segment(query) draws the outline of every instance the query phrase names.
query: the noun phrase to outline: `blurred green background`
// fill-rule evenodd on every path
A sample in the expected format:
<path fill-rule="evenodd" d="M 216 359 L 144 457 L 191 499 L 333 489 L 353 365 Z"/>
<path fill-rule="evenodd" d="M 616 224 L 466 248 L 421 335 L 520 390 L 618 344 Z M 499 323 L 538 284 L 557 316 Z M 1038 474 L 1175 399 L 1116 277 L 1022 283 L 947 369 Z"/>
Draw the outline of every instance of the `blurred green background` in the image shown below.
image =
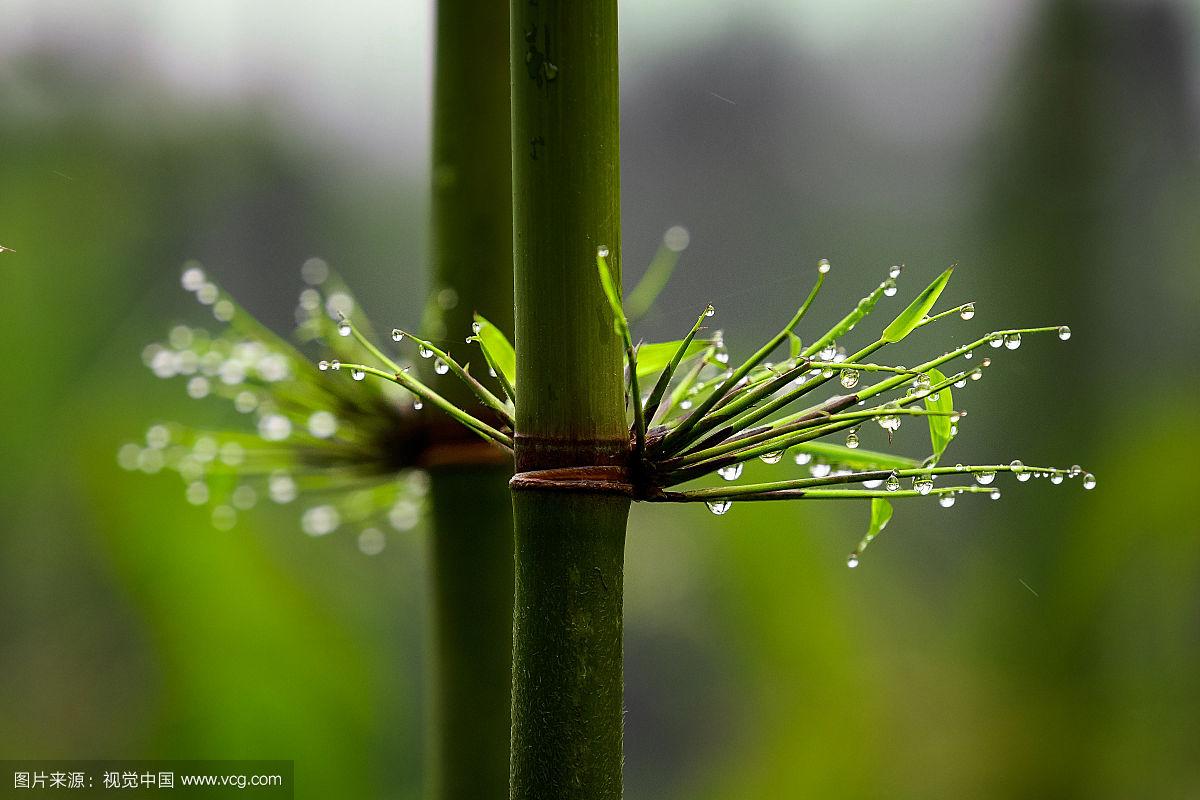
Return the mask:
<path fill-rule="evenodd" d="M 961 264 L 947 298 L 977 301 L 977 318 L 923 334 L 911 347 L 926 353 L 1004 325 L 1070 324 L 1071 341 L 1030 338 L 959 399 L 971 412 L 947 459 L 1086 465 L 1100 486 L 1005 483 L 1002 502 L 906 503 L 854 572 L 844 562 L 866 525 L 866 509 L 851 505 L 741 504 L 719 519 L 698 508 L 635 508 L 627 554 L 627 791 L 629 798 L 862 797 L 1200 798 L 1200 526 L 1187 479 L 1199 448 L 1196 302 L 1200 297 L 1200 7 L 1161 0 L 1039 0 L 921 4 L 780 2 L 733 10 L 713 1 L 671 0 L 622 8 L 625 263 L 648 261 L 667 226 L 685 224 L 693 244 L 641 336 L 673 337 L 711 300 L 734 354 L 747 352 L 794 310 L 818 256 L 835 263 L 819 321 L 832 322 L 894 263 L 907 263 L 899 303 L 952 260 Z M 424 4 L 265 3 L 13 0 L 0 8 L 0 243 L 17 251 L 2 255 L 0 555 L 0 752 L 4 757 L 295 758 L 299 798 L 419 796 L 425 625 L 422 529 L 391 536 L 381 555 L 362 555 L 351 532 L 316 539 L 299 533 L 299 505 L 247 513 L 233 532 L 213 531 L 205 511 L 186 505 L 178 476 L 121 472 L 114 453 L 156 420 L 195 418 L 180 382 L 153 379 L 138 354 L 176 322 L 205 320 L 177 283 L 181 263 L 193 257 L 278 331 L 288 330 L 302 261 L 320 254 L 344 274 L 381 325 L 415 322 L 424 302 L 430 8 Z M 748 468 L 764 478 L 800 472 L 788 461 Z M 897 447 L 927 446 L 917 426 L 905 426 Z"/>

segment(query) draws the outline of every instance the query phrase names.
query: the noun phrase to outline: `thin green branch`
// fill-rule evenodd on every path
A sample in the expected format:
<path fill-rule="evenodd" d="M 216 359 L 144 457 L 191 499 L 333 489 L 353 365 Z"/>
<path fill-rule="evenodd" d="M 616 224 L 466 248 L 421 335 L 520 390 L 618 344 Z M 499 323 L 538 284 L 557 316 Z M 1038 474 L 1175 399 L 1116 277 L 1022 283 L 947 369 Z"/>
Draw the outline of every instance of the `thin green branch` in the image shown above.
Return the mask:
<path fill-rule="evenodd" d="M 497 413 L 511 428 L 515 423 L 513 416 L 507 405 L 470 374 L 468 370 L 451 357 L 449 353 L 442 350 L 427 340 L 422 339 L 403 329 L 396 329 L 404 336 L 413 340 L 418 346 L 429 352 L 447 366 L 451 372 L 463 382 L 482 403 Z"/>
<path fill-rule="evenodd" d="M 824 282 L 826 271 L 819 271 L 816 283 L 807 298 L 786 326 L 736 369 L 732 373 L 718 389 L 703 402 L 677 427 L 670 432 L 661 442 L 659 450 L 668 453 L 679 449 L 687 441 L 686 436 L 704 419 L 706 415 L 727 392 L 733 388 L 756 366 L 764 360 L 783 342 L 803 318 L 814 301 Z"/>
<path fill-rule="evenodd" d="M 424 400 L 431 403 L 467 427 L 484 437 L 493 441 L 510 450 L 515 446 L 512 437 L 492 427 L 459 408 L 425 385 L 402 369 L 393 374 L 367 365 L 346 363 L 341 365 L 342 370 L 359 371 L 398 384 Z"/>

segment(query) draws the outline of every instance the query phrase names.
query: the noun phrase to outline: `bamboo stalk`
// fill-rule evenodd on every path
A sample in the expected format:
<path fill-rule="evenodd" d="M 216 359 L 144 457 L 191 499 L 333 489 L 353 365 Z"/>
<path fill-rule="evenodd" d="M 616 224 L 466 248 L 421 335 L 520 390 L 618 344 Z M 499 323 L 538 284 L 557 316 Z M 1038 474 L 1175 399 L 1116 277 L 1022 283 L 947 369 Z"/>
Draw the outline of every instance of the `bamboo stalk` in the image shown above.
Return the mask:
<path fill-rule="evenodd" d="M 509 700 L 513 577 L 511 507 L 506 485 L 512 465 L 496 462 L 494 449 L 481 444 L 479 464 L 457 463 L 431 469 L 432 526 L 430 540 L 431 673 L 426 714 L 430 745 L 427 753 L 426 796 L 434 800 L 503 797 L 508 783 L 510 712 Z M 475 310 L 507 330 L 512 328 L 512 246 L 510 113 L 508 77 L 508 14 L 505 4 L 478 0 L 439 0 L 437 8 L 432 150 L 432 288 L 424 330 L 430 337 L 461 341 L 470 333 Z M 426 361 L 422 378 L 453 403 L 485 419 L 489 413 L 463 382 L 439 379 Z"/>
<path fill-rule="evenodd" d="M 516 456 L 518 472 L 568 467 L 629 466 L 630 432 L 626 416 L 621 343 L 596 271 L 597 253 L 604 247 L 616 286 L 620 285 L 619 120 L 617 74 L 617 17 L 615 0 L 540 1 L 512 0 L 511 46 L 517 367 L 520 396 L 517 412 Z M 576 490 L 553 492 L 524 488 L 513 485 L 517 575 L 514 617 L 512 758 L 510 798 L 521 800 L 621 798 L 622 788 L 622 570 L 628 498 Z"/>

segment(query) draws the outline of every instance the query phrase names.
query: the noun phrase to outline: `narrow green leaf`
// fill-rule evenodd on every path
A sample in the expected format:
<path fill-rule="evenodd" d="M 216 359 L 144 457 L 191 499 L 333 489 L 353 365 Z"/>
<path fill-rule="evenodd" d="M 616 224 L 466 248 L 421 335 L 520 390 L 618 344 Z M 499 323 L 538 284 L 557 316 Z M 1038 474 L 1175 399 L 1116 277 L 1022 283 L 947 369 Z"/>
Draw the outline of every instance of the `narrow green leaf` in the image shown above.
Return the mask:
<path fill-rule="evenodd" d="M 621 321 L 625 320 L 620 290 L 615 281 L 605 256 L 598 254 L 596 259 L 598 272 L 601 284 L 617 322 L 619 328 Z"/>
<path fill-rule="evenodd" d="M 798 443 L 789 449 L 792 453 L 806 453 L 826 460 L 831 463 L 842 464 L 855 469 L 906 469 L 920 467 L 920 461 L 897 455 L 851 448 L 819 441 Z"/>
<path fill-rule="evenodd" d="M 479 326 L 478 336 L 482 345 L 486 350 L 492 366 L 503 375 L 509 385 L 516 386 L 516 360 L 514 348 L 504 333 L 477 312 L 474 316 L 475 321 Z"/>
<path fill-rule="evenodd" d="M 934 305 L 947 284 L 953 272 L 954 267 L 950 267 L 940 275 L 899 315 L 887 327 L 881 336 L 881 340 L 888 343 L 893 343 L 902 340 L 918 326 L 923 318 Z"/>
<path fill-rule="evenodd" d="M 861 555 L 878 534 L 886 527 L 893 515 L 893 507 L 888 500 L 881 498 L 872 498 L 870 522 L 868 531 L 859 544 L 855 551 L 857 555 Z"/>
<path fill-rule="evenodd" d="M 796 360 L 802 353 L 803 347 L 800 337 L 789 330 L 788 332 L 789 350 L 789 356 L 792 360 Z"/>
<path fill-rule="evenodd" d="M 669 365 L 683 343 L 683 339 L 670 342 L 643 344 L 637 348 L 637 373 L 639 378 L 647 378 L 659 373 Z M 708 342 L 693 340 L 688 346 L 680 359 L 681 362 L 701 354 L 708 346 Z"/>
<path fill-rule="evenodd" d="M 643 276 L 626 298 L 624 304 L 628 319 L 636 321 L 644 316 L 651 310 L 656 300 L 668 282 L 679 260 L 682 250 L 670 248 L 665 242 L 659 248 Z"/>
<path fill-rule="evenodd" d="M 927 419 L 929 424 L 934 464 L 940 458 L 953 437 L 952 432 L 953 423 L 950 416 L 942 415 L 928 415 Z M 926 410 L 950 414 L 954 409 L 951 389 L 948 385 L 937 392 L 937 400 L 933 400 L 931 395 L 925 398 Z M 927 373 L 935 386 L 946 381 L 945 376 L 936 369 L 930 369 Z"/>

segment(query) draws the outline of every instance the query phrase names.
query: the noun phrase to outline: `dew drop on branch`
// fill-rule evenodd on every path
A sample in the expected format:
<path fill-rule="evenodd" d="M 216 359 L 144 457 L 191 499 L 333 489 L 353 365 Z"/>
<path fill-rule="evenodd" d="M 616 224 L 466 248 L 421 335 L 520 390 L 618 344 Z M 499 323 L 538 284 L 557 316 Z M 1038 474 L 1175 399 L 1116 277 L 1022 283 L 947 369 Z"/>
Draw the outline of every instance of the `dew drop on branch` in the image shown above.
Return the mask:
<path fill-rule="evenodd" d="M 848 388 L 853 388 L 859 383 L 860 375 L 859 370 L 849 369 L 843 369 L 840 374 L 840 382 L 843 387 Z"/>
<path fill-rule="evenodd" d="M 1089 490 L 1094 489 L 1097 483 L 1097 481 L 1094 475 L 1090 473 L 1083 475 L 1082 486 L 1083 484 L 1084 489 Z"/>
<path fill-rule="evenodd" d="M 706 504 L 711 513 L 715 515 L 723 515 L 727 513 L 732 505 L 732 501 L 725 499 L 708 501 Z"/>
<path fill-rule="evenodd" d="M 733 481 L 738 479 L 743 473 L 744 464 L 741 462 L 723 467 L 717 470 L 718 475 L 726 481 Z"/>
<path fill-rule="evenodd" d="M 1005 335 L 1003 343 L 1006 348 L 1014 351 L 1020 347 L 1022 339 L 1020 333 L 1014 333 Z"/>
<path fill-rule="evenodd" d="M 975 316 L 975 308 L 974 304 L 965 304 L 960 310 L 960 318 L 965 321 L 970 320 Z"/>

